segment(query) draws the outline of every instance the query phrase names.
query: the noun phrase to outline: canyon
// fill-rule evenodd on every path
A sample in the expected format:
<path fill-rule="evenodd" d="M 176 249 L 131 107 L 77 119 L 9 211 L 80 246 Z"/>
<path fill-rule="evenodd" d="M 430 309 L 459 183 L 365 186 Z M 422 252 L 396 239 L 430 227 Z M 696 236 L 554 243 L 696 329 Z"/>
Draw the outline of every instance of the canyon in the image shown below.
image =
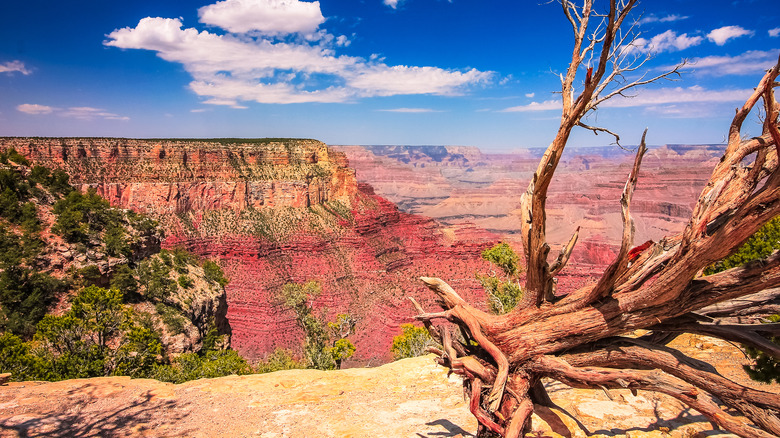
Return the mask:
<path fill-rule="evenodd" d="M 510 153 L 485 153 L 474 147 L 452 146 L 331 146 L 336 150 L 345 153 L 361 182 L 370 183 L 380 195 L 395 203 L 404 211 L 429 217 L 446 226 L 469 223 L 498 235 L 505 240 L 519 242 L 520 218 L 517 210 L 521 194 L 525 192 L 545 149 L 523 149 Z M 622 230 L 619 199 L 634 158 L 633 149 L 614 147 L 568 148 L 561 159 L 547 199 L 547 236 L 555 254 L 577 228 L 581 229 L 578 244 L 572 255 L 572 265 L 564 273 L 579 275 L 599 274 L 616 253 Z M 687 222 L 698 196 L 723 152 L 723 145 L 665 145 L 650 147 L 644 158 L 631 208 L 636 227 L 635 244 L 680 232 Z"/>
<path fill-rule="evenodd" d="M 113 205 L 144 213 L 158 220 L 167 233 L 161 245 L 167 248 L 182 247 L 204 257 L 218 260 L 230 281 L 226 288 L 228 306 L 227 317 L 232 329 L 232 346 L 249 359 L 261 359 L 276 348 L 299 349 L 303 338 L 292 311 L 281 306 L 275 295 L 287 282 L 319 281 L 323 291 L 313 306 L 327 318 L 347 312 L 357 319 L 356 333 L 350 337 L 358 349 L 350 365 L 375 365 L 389 361 L 392 337 L 400 333 L 399 324 L 410 322 L 413 310 L 406 296 L 422 297 L 423 306 L 432 304 L 416 278 L 423 275 L 441 275 L 474 302 L 485 302 L 484 293 L 473 274 L 490 270 L 479 254 L 499 238 L 468 223 L 442 229 L 428 218 L 399 211 L 395 205 L 375 193 L 369 185 L 357 182 L 344 154 L 330 150 L 325 144 L 312 140 L 272 139 L 259 141 L 95 139 L 0 139 L 0 148 L 14 148 L 35 163 L 65 170 L 71 177 L 71 184 L 82 189 L 93 188 Z"/>
<path fill-rule="evenodd" d="M 218 260 L 230 281 L 226 288 L 233 347 L 250 360 L 261 359 L 277 348 L 299 349 L 303 336 L 292 311 L 281 306 L 276 296 L 285 283 L 318 280 L 324 289 L 313 305 L 326 319 L 347 312 L 359 321 L 351 338 L 358 349 L 348 366 L 375 365 L 390 361 L 390 346 L 401 324 L 410 322 L 414 311 L 405 297 L 412 296 L 431 308 L 433 298 L 416 279 L 421 276 L 437 276 L 448 282 L 470 302 L 485 305 L 485 296 L 474 274 L 491 272 L 491 267 L 479 257 L 482 250 L 503 239 L 520 251 L 516 208 L 542 152 L 533 148 L 510 154 L 490 154 L 473 147 L 359 146 L 328 146 L 319 141 L 298 139 L 219 140 L 60 139 L 0 138 L 0 148 L 12 147 L 36 163 L 65 170 L 71 175 L 71 183 L 85 191 L 90 186 L 116 206 L 146 213 L 159 221 L 166 233 L 163 248 L 183 247 L 205 258 Z M 581 227 L 580 240 L 568 267 L 559 278 L 558 293 L 565 293 L 589 283 L 613 257 L 620 235 L 619 197 L 633 158 L 632 151 L 617 147 L 570 149 L 562 160 L 548 200 L 548 235 L 555 253 L 577 227 Z M 696 198 L 722 151 L 720 145 L 653 147 L 646 155 L 632 209 L 637 224 L 636 244 L 679 231 L 686 222 Z"/>

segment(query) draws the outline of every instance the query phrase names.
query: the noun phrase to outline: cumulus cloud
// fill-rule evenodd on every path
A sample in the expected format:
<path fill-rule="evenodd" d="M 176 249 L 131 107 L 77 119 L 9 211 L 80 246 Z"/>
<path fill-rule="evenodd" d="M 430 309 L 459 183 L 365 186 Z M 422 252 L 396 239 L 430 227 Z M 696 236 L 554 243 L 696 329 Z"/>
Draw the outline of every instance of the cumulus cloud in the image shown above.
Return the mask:
<path fill-rule="evenodd" d="M 667 104 L 696 103 L 722 103 L 743 101 L 752 94 L 752 89 L 714 90 L 709 90 L 699 86 L 690 87 L 673 87 L 647 90 L 642 90 L 633 97 L 616 97 L 606 101 L 600 106 L 604 108 L 650 107 Z M 503 109 L 503 112 L 526 112 L 539 111 L 560 110 L 562 104 L 557 100 L 550 100 L 539 103 L 534 101 L 530 104 Z"/>
<path fill-rule="evenodd" d="M 43 114 L 49 114 L 53 112 L 54 108 L 49 106 L 34 104 L 22 104 L 17 106 L 17 110 L 24 113 L 36 115 Z"/>
<path fill-rule="evenodd" d="M 693 69 L 696 73 L 716 76 L 733 75 L 744 75 L 749 74 L 762 73 L 776 63 L 777 59 L 777 51 L 763 51 L 753 50 L 734 56 L 710 56 L 698 58 L 694 58 L 682 68 L 687 69 Z"/>
<path fill-rule="evenodd" d="M 489 75 L 474 69 L 464 72 L 444 70 L 436 67 L 419 67 L 375 65 L 360 69 L 353 74 L 348 75 L 347 83 L 367 96 L 389 96 L 403 94 L 426 94 L 449 95 L 457 94 L 459 87 L 465 84 L 473 84 L 485 81 L 489 78 Z"/>
<path fill-rule="evenodd" d="M 529 98 L 533 98 L 535 95 L 535 93 L 531 92 L 533 93 L 527 93 L 526 92 L 525 97 Z"/>
<path fill-rule="evenodd" d="M 752 36 L 755 32 L 743 28 L 739 26 L 726 26 L 713 30 L 706 36 L 709 40 L 720 46 L 724 45 L 728 40 L 743 36 Z"/>
<path fill-rule="evenodd" d="M 6 73 L 10 74 L 11 73 L 18 72 L 24 75 L 28 75 L 32 72 L 26 68 L 23 62 L 16 60 L 15 61 L 11 61 L 0 64 L 0 73 Z"/>
<path fill-rule="evenodd" d="M 392 9 L 396 9 L 399 3 L 399 0 L 383 0 L 383 3 L 387 6 L 391 7 Z"/>
<path fill-rule="evenodd" d="M 193 78 L 189 86 L 192 91 L 206 99 L 203 103 L 241 108 L 240 101 L 255 101 L 261 103 L 347 102 L 363 97 L 418 94 L 453 95 L 462 92 L 463 88 L 490 80 L 493 74 L 474 69 L 462 71 L 428 66 L 388 66 L 377 55 L 367 59 L 336 54 L 336 48 L 348 45 L 350 40 L 342 36 L 336 37 L 321 30 L 317 32 L 316 38 L 272 39 L 268 25 L 258 34 L 260 25 L 247 33 L 221 35 L 207 31 L 184 27 L 180 19 L 146 17 L 133 28 L 128 27 L 112 31 L 104 44 L 118 48 L 151 50 L 164 60 L 181 64 Z M 292 0 L 248 0 L 257 8 L 281 4 L 293 4 Z M 233 4 L 236 0 L 227 0 L 216 4 Z M 318 12 L 320 3 L 306 3 L 316 6 Z M 313 23 L 306 30 L 314 29 Z"/>
<path fill-rule="evenodd" d="M 671 14 L 663 17 L 659 17 L 654 14 L 649 15 L 639 20 L 639 24 L 645 24 L 659 22 L 663 23 L 668 22 L 673 22 L 683 20 L 689 18 L 688 16 L 683 16 L 676 14 Z"/>
<path fill-rule="evenodd" d="M 771 37 L 776 37 L 780 36 L 780 27 L 776 28 L 775 28 L 768 30 L 768 35 Z"/>
<path fill-rule="evenodd" d="M 199 16 L 202 23 L 219 27 L 233 33 L 245 33 L 251 31 L 257 31 L 267 35 L 306 34 L 313 34 L 325 20 L 321 12 L 319 2 L 306 2 L 295 0 L 224 0 L 211 5 L 205 6 L 199 9 Z"/>
<path fill-rule="evenodd" d="M 686 49 L 693 46 L 699 45 L 704 38 L 700 36 L 690 36 L 686 33 L 679 35 L 674 30 L 668 30 L 649 39 L 641 38 L 637 38 L 631 46 L 631 50 L 635 50 L 644 53 L 656 53 L 678 51 Z"/>
<path fill-rule="evenodd" d="M 44 105 L 34 104 L 22 104 L 17 106 L 18 111 L 33 115 L 54 114 L 59 116 L 78 119 L 87 121 L 96 119 L 111 120 L 129 120 L 129 117 L 112 113 L 100 108 L 86 107 L 70 107 L 66 109 L 58 108 Z"/>

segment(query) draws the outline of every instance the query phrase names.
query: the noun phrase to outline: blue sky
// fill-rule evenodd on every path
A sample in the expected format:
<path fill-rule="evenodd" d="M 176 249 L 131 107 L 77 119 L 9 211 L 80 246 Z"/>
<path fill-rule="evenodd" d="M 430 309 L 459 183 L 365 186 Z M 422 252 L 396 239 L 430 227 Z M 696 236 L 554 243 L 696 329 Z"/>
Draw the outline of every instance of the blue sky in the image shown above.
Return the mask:
<path fill-rule="evenodd" d="M 320 0 L 129 1 L 75 0 L 68 2 L 17 0 L 0 5 L 0 136 L 231 137 L 312 137 L 332 144 L 402 144 L 471 145 L 496 151 L 547 145 L 558 126 L 558 73 L 564 72 L 571 55 L 571 28 L 557 3 L 500 0 Z M 780 12 L 776 0 L 720 1 L 657 0 L 639 4 L 634 17 L 641 25 L 635 53 L 653 53 L 647 68 L 652 75 L 687 58 L 691 63 L 678 81 L 655 84 L 637 92 L 636 98 L 612 101 L 587 121 L 620 133 L 625 144 L 635 144 L 643 128 L 649 126 L 648 143 L 722 143 L 732 113 L 780 53 Z M 582 130 L 572 138 L 578 146 L 608 145 L 613 139 Z"/>

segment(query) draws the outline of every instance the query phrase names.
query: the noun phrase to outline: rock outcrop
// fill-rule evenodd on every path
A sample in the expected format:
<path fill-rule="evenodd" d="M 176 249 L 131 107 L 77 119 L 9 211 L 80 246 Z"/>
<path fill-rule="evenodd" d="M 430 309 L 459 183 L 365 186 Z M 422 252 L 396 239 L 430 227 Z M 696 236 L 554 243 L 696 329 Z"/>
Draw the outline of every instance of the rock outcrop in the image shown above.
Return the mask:
<path fill-rule="evenodd" d="M 472 302 L 484 302 L 484 294 L 473 273 L 488 271 L 487 264 L 478 257 L 481 251 L 496 240 L 496 236 L 464 223 L 443 231 L 430 219 L 402 212 L 366 184 L 358 184 L 344 154 L 330 150 L 325 144 L 311 140 L 229 141 L 93 139 L 15 139 L 0 139 L 0 147 L 13 147 L 34 161 L 67 170 L 76 186 L 94 188 L 114 205 L 146 213 L 159 220 L 167 232 L 163 247 L 183 247 L 202 256 L 218 259 L 230 281 L 227 287 L 227 314 L 232 330 L 232 346 L 250 359 L 261 358 L 278 347 L 298 349 L 303 338 L 292 311 L 282 308 L 274 297 L 285 283 L 318 280 L 324 289 L 314 307 L 328 316 L 348 312 L 358 319 L 357 333 L 351 337 L 357 348 L 354 358 L 360 364 L 377 364 L 389 361 L 392 337 L 400 333 L 399 325 L 411 321 L 412 308 L 404 298 L 408 295 L 427 296 L 415 278 L 434 274 L 452 283 Z"/>
<path fill-rule="evenodd" d="M 33 382 L 10 383 L 0 387 L 0 436 L 18 437 L 127 436 L 143 437 L 315 437 L 336 438 L 467 437 L 476 434 L 476 422 L 463 398 L 461 382 L 455 375 L 448 377 L 445 369 L 434 364 L 431 356 L 403 360 L 375 368 L 360 368 L 338 371 L 294 370 L 266 374 L 203 379 L 176 385 L 152 380 L 121 377 L 71 380 L 51 383 Z M 573 389 L 551 382 L 546 382 L 550 396 L 562 409 L 537 408 L 532 421 L 532 436 L 553 438 L 570 437 L 682 438 L 711 436 L 726 437 L 734 436 L 713 429 L 705 417 L 667 396 L 641 391 L 635 396 L 628 390 L 610 390 L 610 396 L 601 391 Z M 733 379 L 744 359 L 738 350 L 727 343 L 703 337 L 686 335 L 675 341 L 675 346 L 695 356 L 711 356 L 722 374 Z M 776 390 L 779 386 L 745 382 L 769 391 Z"/>

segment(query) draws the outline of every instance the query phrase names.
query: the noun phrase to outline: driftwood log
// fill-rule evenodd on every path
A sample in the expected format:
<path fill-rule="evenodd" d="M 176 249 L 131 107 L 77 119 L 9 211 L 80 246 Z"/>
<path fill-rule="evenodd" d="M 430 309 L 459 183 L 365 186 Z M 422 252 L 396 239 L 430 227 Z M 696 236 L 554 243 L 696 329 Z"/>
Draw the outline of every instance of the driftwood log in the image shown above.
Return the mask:
<path fill-rule="evenodd" d="M 470 409 L 479 421 L 479 436 L 523 437 L 535 405 L 552 404 L 540 379 L 551 378 L 573 387 L 598 389 L 619 388 L 654 391 L 670 395 L 706 416 L 711 422 L 742 437 L 780 437 L 780 395 L 745 387 L 718 374 L 711 366 L 666 346 L 674 337 L 687 331 L 750 345 L 780 360 L 780 347 L 766 338 L 780 335 L 780 324 L 721 323 L 720 318 L 772 303 L 779 296 L 780 254 L 706 277 L 701 275 L 702 269 L 731 254 L 759 228 L 780 213 L 780 190 L 778 106 L 774 93 L 780 62 L 768 71 L 730 123 L 726 150 L 699 198 L 684 232 L 658 241 L 640 253 L 632 252 L 634 227 L 629 208 L 645 148 L 644 134 L 621 198 L 623 233 L 619 253 L 597 282 L 561 298 L 554 295 L 555 276 L 564 269 L 577 241 L 577 232 L 551 264 L 545 235 L 547 191 L 572 130 L 577 126 L 618 137 L 609 130 L 584 124 L 581 119 L 608 99 L 624 95 L 634 87 L 669 78 L 679 67 L 655 77 L 625 81 L 648 60 L 632 47 L 636 38 L 632 24 L 627 31 L 621 31 L 636 0 L 610 1 L 607 11 L 595 12 L 592 0 L 584 0 L 580 6 L 564 0 L 561 7 L 574 32 L 574 49 L 567 73 L 561 75 L 563 112 L 560 127 L 521 199 L 523 248 L 527 274 L 523 298 L 516 308 L 504 316 L 485 313 L 467 303 L 448 284 L 437 278 L 420 278 L 437 296 L 443 311 L 428 312 L 412 299 L 420 319 L 444 348 L 431 350 L 439 355 L 438 362 L 464 377 L 464 388 L 470 399 Z M 763 131 L 761 136 L 744 139 L 741 133 L 743 122 L 761 101 L 763 105 Z M 458 339 L 446 326 L 433 324 L 442 318 L 454 324 L 460 331 Z M 651 331 L 640 338 L 625 336 L 639 328 Z M 741 414 L 735 417 L 720 407 L 723 403 Z"/>

